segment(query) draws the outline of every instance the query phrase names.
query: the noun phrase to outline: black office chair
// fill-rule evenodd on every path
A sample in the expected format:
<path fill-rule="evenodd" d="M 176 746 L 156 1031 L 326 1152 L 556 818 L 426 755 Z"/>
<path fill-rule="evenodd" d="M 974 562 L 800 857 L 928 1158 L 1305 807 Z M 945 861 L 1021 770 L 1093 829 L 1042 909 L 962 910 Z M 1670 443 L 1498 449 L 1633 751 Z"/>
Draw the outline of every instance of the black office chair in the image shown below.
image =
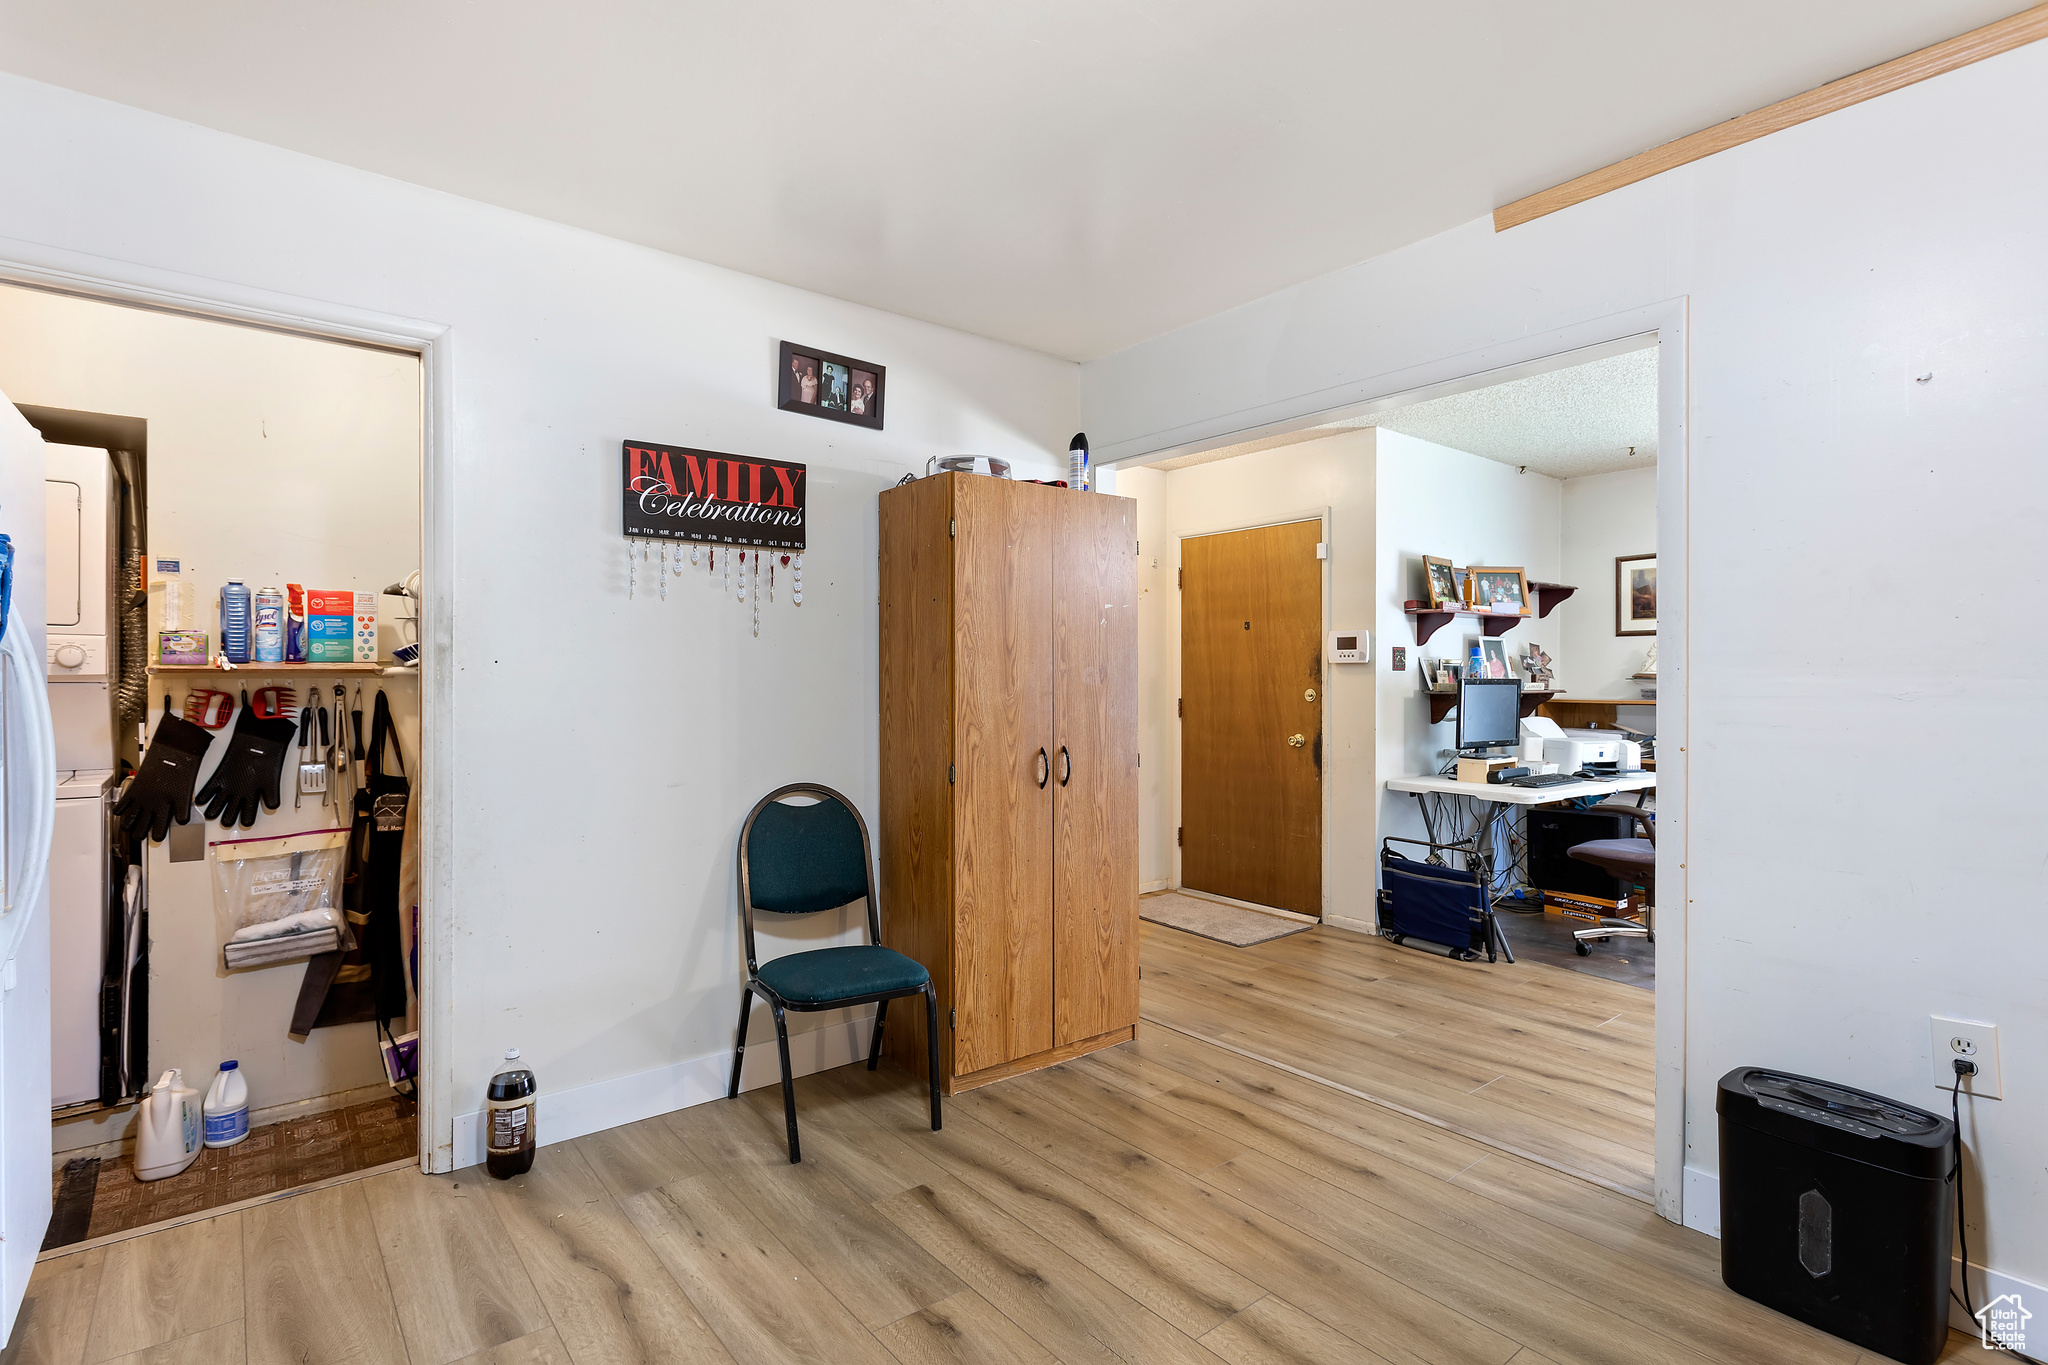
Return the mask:
<path fill-rule="evenodd" d="M 1575 845 L 1566 850 L 1569 857 L 1593 864 L 1625 884 L 1640 883 L 1645 889 L 1647 899 L 1643 923 L 1616 917 L 1601 917 L 1598 926 L 1574 931 L 1575 952 L 1582 957 L 1590 955 L 1589 940 L 1605 941 L 1613 937 L 1640 937 L 1654 944 L 1654 914 L 1656 853 L 1654 811 L 1613 801 L 1594 806 L 1594 812 L 1631 817 L 1643 832 L 1643 837 L 1597 840 Z"/>
<path fill-rule="evenodd" d="M 867 1069 L 877 1066 L 889 1000 L 921 994 L 926 999 L 932 1130 L 941 1130 L 941 1118 L 935 988 L 926 967 L 881 944 L 873 857 L 866 825 L 846 797 L 822 785 L 801 783 L 781 787 L 759 800 L 744 822 L 737 845 L 739 898 L 747 961 L 728 1099 L 738 1094 L 753 995 L 768 1003 L 777 1029 L 790 1162 L 801 1162 L 785 1010 L 815 1011 L 874 1002 L 877 1006 Z M 837 908 L 865 899 L 871 942 L 788 954 L 761 965 L 757 958 L 753 918 L 754 910 L 798 916 Z M 791 805 L 785 799 L 796 795 L 814 798 L 812 805 Z"/>

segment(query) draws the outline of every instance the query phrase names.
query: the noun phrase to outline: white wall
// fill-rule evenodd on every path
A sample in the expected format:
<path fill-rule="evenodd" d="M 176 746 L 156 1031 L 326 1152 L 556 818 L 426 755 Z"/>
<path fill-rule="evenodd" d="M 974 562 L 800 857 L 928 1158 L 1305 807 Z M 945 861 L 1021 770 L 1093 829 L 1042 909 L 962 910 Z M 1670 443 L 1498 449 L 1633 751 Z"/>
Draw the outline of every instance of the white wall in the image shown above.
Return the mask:
<path fill-rule="evenodd" d="M 1448 558 L 1457 566 L 1522 566 L 1531 580 L 1558 581 L 1561 481 L 1391 431 L 1378 431 L 1378 585 L 1375 595 L 1380 647 L 1378 784 L 1392 777 L 1437 773 L 1456 741 L 1455 717 L 1432 726 L 1420 657 L 1465 661 L 1469 638 L 1482 634 L 1476 617 L 1455 617 L 1418 648 L 1414 620 L 1403 611 L 1404 601 L 1428 597 L 1422 557 Z M 1573 598 L 1546 618 L 1530 617 L 1500 637 L 1514 661 L 1534 642 L 1556 657 Z M 1378 791 L 1378 836 L 1424 837 L 1424 829 L 1413 795 Z M 1408 672 L 1391 673 L 1391 648 L 1400 643 L 1410 647 Z"/>
<path fill-rule="evenodd" d="M 1588 698 L 1636 698 L 1644 683 L 1629 676 L 1639 671 L 1654 638 L 1615 634 L 1615 558 L 1656 552 L 1657 484 L 1655 464 L 1643 467 L 1565 480 L 1562 492 L 1562 568 L 1559 581 L 1577 585 L 1578 592 L 1556 611 L 1564 626 L 1557 658 L 1557 681 L 1571 693 Z M 1625 723 L 1638 724 L 1633 717 L 1651 708 L 1637 708 L 1624 717 Z"/>
<path fill-rule="evenodd" d="M 1329 556 L 1325 564 L 1325 628 L 1370 627 L 1374 542 L 1374 433 L 1369 429 L 1168 472 L 1121 470 L 1116 491 L 1139 501 L 1141 557 L 1139 618 L 1141 753 L 1159 755 L 1140 784 L 1141 884 L 1180 884 L 1174 828 L 1180 823 L 1179 727 L 1175 706 L 1180 693 L 1180 602 L 1177 586 L 1182 536 L 1328 516 Z M 1377 794 L 1374 779 L 1373 668 L 1359 665 L 1324 666 L 1323 913 L 1331 923 L 1370 925 L 1375 881 L 1369 833 Z"/>
<path fill-rule="evenodd" d="M 252 589 L 295 581 L 310 587 L 376 591 L 419 565 L 420 365 L 413 357 L 29 290 L 0 286 L 0 390 L 21 403 L 143 418 L 149 423 L 147 482 L 150 556 L 175 556 L 201 604 L 202 626 L 217 646 L 212 595 L 231 577 Z M 210 862 L 170 862 L 166 845 L 151 845 L 148 865 L 152 941 L 149 1052 L 152 1074 L 174 1065 L 202 1089 L 221 1059 L 239 1060 L 256 1110 L 383 1085 L 373 1026 L 368 1023 L 316 1030 L 301 1044 L 286 1034 L 305 967 L 301 961 L 227 973 L 221 967 Z M 333 827 L 347 822 L 316 803 L 294 810 L 288 793 L 280 811 L 263 813 L 253 830 L 205 828 L 208 841 Z M 416 676 L 384 682 L 408 761 L 417 769 L 419 700 Z M 133 1110 L 60 1126 L 58 1152 L 130 1135 Z M 166 681 L 179 704 L 194 684 L 233 689 L 260 685 L 264 674 L 254 665 L 227 680 L 164 678 L 151 682 L 150 716 L 159 715 Z M 371 678 L 363 690 L 366 727 L 380 682 Z M 331 706 L 332 676 L 322 679 L 322 701 Z M 207 763 L 217 762 L 227 742 L 219 738 Z"/>
<path fill-rule="evenodd" d="M 1673 659 L 1689 676 L 1687 751 L 1659 803 L 1682 822 L 1686 913 L 1684 1020 L 1659 1040 L 1683 1038 L 1685 1161 L 1708 1183 L 1718 1169 L 1714 1083 L 1734 1065 L 1761 1063 L 1837 1078 L 1933 1108 L 1929 1015 L 1950 1012 L 2001 1025 L 2007 1098 L 1975 1102 L 1969 1122 L 1971 1248 L 1984 1263 L 2048 1286 L 2048 1180 L 2040 1159 L 2048 1118 L 2048 983 L 2040 877 L 2048 842 L 2020 765 L 1983 764 L 1993 721 L 2048 705 L 2048 645 L 2013 626 L 2008 603 L 1959 583 L 2026 581 L 2048 503 L 2040 414 L 2048 408 L 2048 183 L 2040 156 L 2048 44 L 2034 44 L 1883 96 L 1497 235 L 1485 219 L 1090 364 L 1084 371 L 1086 425 L 1105 460 L 1212 438 L 1401 390 L 1418 367 L 1480 369 L 1520 338 L 1641 326 L 1617 315 L 1681 297 L 1688 301 L 1686 442 L 1660 451 L 1662 506 L 1664 710 L 1674 702 Z M 1811 586 L 1847 575 L 1838 638 L 1880 644 L 1816 650 Z M 1674 611 L 1672 554 L 1684 545 L 1687 602 Z"/>
<path fill-rule="evenodd" d="M 0 260 L 64 259 L 84 273 L 178 272 L 195 292 L 256 290 L 448 325 L 454 448 L 454 734 L 451 821 L 454 1083 L 458 1114 L 473 1110 L 504 1046 L 520 1045 L 544 1088 L 543 1139 L 703 1097 L 729 1053 L 741 966 L 734 905 L 732 845 L 745 810 L 763 791 L 800 777 L 841 787 L 872 817 L 876 806 L 876 494 L 934 454 L 968 451 L 1009 457 L 1023 474 L 1056 472 L 1079 421 L 1075 365 L 515 214 L 11 77 L 0 77 Z M 812 469 L 805 605 L 775 602 L 754 639 L 747 610 L 701 579 L 628 600 L 619 517 L 620 441 L 629 437 L 808 462 Z M 880 433 L 775 410 L 773 381 L 778 337 L 873 359 L 889 367 L 888 428 Z"/>

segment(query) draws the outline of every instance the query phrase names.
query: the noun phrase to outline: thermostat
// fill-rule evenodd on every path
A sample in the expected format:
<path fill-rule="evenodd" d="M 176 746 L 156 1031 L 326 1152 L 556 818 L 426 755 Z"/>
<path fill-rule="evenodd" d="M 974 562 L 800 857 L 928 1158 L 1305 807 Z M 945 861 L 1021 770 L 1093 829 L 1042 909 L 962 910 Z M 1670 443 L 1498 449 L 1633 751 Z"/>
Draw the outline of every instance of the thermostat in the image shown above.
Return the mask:
<path fill-rule="evenodd" d="M 1331 663 L 1365 663 L 1371 660 L 1371 643 L 1369 631 L 1334 631 L 1328 635 L 1327 661 Z"/>

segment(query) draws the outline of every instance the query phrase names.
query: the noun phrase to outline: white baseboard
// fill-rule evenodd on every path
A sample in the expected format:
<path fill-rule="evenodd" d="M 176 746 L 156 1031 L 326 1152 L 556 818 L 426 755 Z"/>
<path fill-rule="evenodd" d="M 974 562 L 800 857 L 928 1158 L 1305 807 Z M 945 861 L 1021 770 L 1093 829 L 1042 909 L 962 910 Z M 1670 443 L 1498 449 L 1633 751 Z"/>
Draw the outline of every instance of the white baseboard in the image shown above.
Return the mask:
<path fill-rule="evenodd" d="M 542 1145 L 564 1141 L 726 1096 L 732 1051 L 722 1051 L 563 1091 L 547 1091 L 543 1075 L 536 1113 L 537 1135 Z M 846 1021 L 790 1035 L 792 1073 L 799 1077 L 865 1059 L 871 1034 L 873 1007 L 865 1007 Z M 744 1091 L 779 1083 L 781 1072 L 773 1024 L 761 1015 L 750 1028 L 741 1086 Z M 483 1110 L 456 1115 L 453 1126 L 453 1161 L 458 1170 L 484 1161 Z"/>
<path fill-rule="evenodd" d="M 1990 1302 L 2004 1295 L 2017 1295 L 2037 1319 L 2048 1319 L 2041 1305 L 2048 1305 L 2048 1286 L 2031 1283 L 1973 1262 L 1970 1279 L 1970 1300 L 1980 1309 Z M 1950 1327 L 1975 1337 L 1980 1335 L 1979 1325 L 1972 1320 L 1961 1304 L 1950 1299 Z M 2024 1348 L 2031 1354 L 2038 1354 L 2048 1343 L 2048 1336 L 2037 1329 L 2028 1333 L 2030 1344 Z M 1959 1294 L 1963 1288 L 1962 1265 L 1959 1256 L 1952 1263 L 1952 1284 Z"/>
<path fill-rule="evenodd" d="M 1686 1167 L 1682 1207 L 1684 1226 L 1717 1238 L 1720 1234 L 1720 1204 L 1718 1175 Z M 2048 1286 L 2031 1283 L 2009 1274 L 1973 1262 L 1969 1287 L 1972 1302 L 1981 1308 L 1985 1303 L 2007 1294 L 2017 1294 L 2025 1304 L 2048 1306 Z M 1980 1329 L 1960 1304 L 1950 1300 L 1950 1326 L 1975 1337 Z M 1952 1285 L 1959 1294 L 1963 1288 L 1962 1262 L 1958 1256 L 1952 1262 Z M 2048 1307 L 2034 1307 L 2036 1317 L 2048 1316 Z"/>
<path fill-rule="evenodd" d="M 1332 914 L 1325 917 L 1323 923 L 1327 926 L 1376 937 L 1379 929 L 1375 920 L 1361 920 Z"/>
<path fill-rule="evenodd" d="M 1684 1169 L 1681 1199 L 1681 1215 L 1684 1226 L 1718 1239 L 1720 1235 L 1720 1204 L 1718 1176 L 1689 1166 Z"/>
<path fill-rule="evenodd" d="M 1140 895 L 1149 894 L 1172 889 L 1172 883 L 1170 879 L 1162 879 L 1151 882 L 1142 882 L 1140 886 Z"/>

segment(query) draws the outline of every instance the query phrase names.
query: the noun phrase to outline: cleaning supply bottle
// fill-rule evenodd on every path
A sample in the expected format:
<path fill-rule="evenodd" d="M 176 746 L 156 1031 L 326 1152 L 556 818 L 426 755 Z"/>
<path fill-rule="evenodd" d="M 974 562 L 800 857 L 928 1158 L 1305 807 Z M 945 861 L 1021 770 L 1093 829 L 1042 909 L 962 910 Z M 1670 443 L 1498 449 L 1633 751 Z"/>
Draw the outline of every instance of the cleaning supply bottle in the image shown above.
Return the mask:
<path fill-rule="evenodd" d="M 205 1146 L 212 1148 L 230 1147 L 242 1141 L 248 1136 L 248 1098 L 246 1082 L 235 1059 L 223 1062 L 202 1106 Z"/>
<path fill-rule="evenodd" d="M 219 605 L 221 650 L 230 663 L 245 664 L 250 661 L 251 597 L 249 589 L 239 580 L 232 580 L 221 589 Z"/>
<path fill-rule="evenodd" d="M 286 587 L 287 599 L 285 646 L 285 661 L 295 663 L 306 662 L 306 618 L 307 614 L 306 591 L 302 585 L 288 583 Z"/>
<path fill-rule="evenodd" d="M 486 1168 L 495 1178 L 508 1179 L 527 1172 L 533 1164 L 536 1141 L 536 1085 L 533 1071 L 516 1066 L 521 1054 L 515 1046 L 504 1053 L 506 1068 L 494 1075 L 489 1084 L 485 1114 Z"/>
<path fill-rule="evenodd" d="M 278 589 L 266 587 L 254 594 L 252 610 L 252 633 L 253 659 L 258 662 L 283 662 L 285 658 L 285 597 Z"/>
<path fill-rule="evenodd" d="M 1077 433 L 1071 440 L 1068 455 L 1068 468 L 1067 485 L 1070 490 L 1087 491 L 1090 485 L 1090 458 L 1087 440 L 1085 433 Z"/>
<path fill-rule="evenodd" d="M 142 1105 L 136 1135 L 135 1167 L 137 1180 L 154 1181 L 177 1175 L 191 1165 L 202 1149 L 200 1107 L 196 1090 L 183 1086 L 181 1070 L 173 1068 L 164 1072 Z"/>

